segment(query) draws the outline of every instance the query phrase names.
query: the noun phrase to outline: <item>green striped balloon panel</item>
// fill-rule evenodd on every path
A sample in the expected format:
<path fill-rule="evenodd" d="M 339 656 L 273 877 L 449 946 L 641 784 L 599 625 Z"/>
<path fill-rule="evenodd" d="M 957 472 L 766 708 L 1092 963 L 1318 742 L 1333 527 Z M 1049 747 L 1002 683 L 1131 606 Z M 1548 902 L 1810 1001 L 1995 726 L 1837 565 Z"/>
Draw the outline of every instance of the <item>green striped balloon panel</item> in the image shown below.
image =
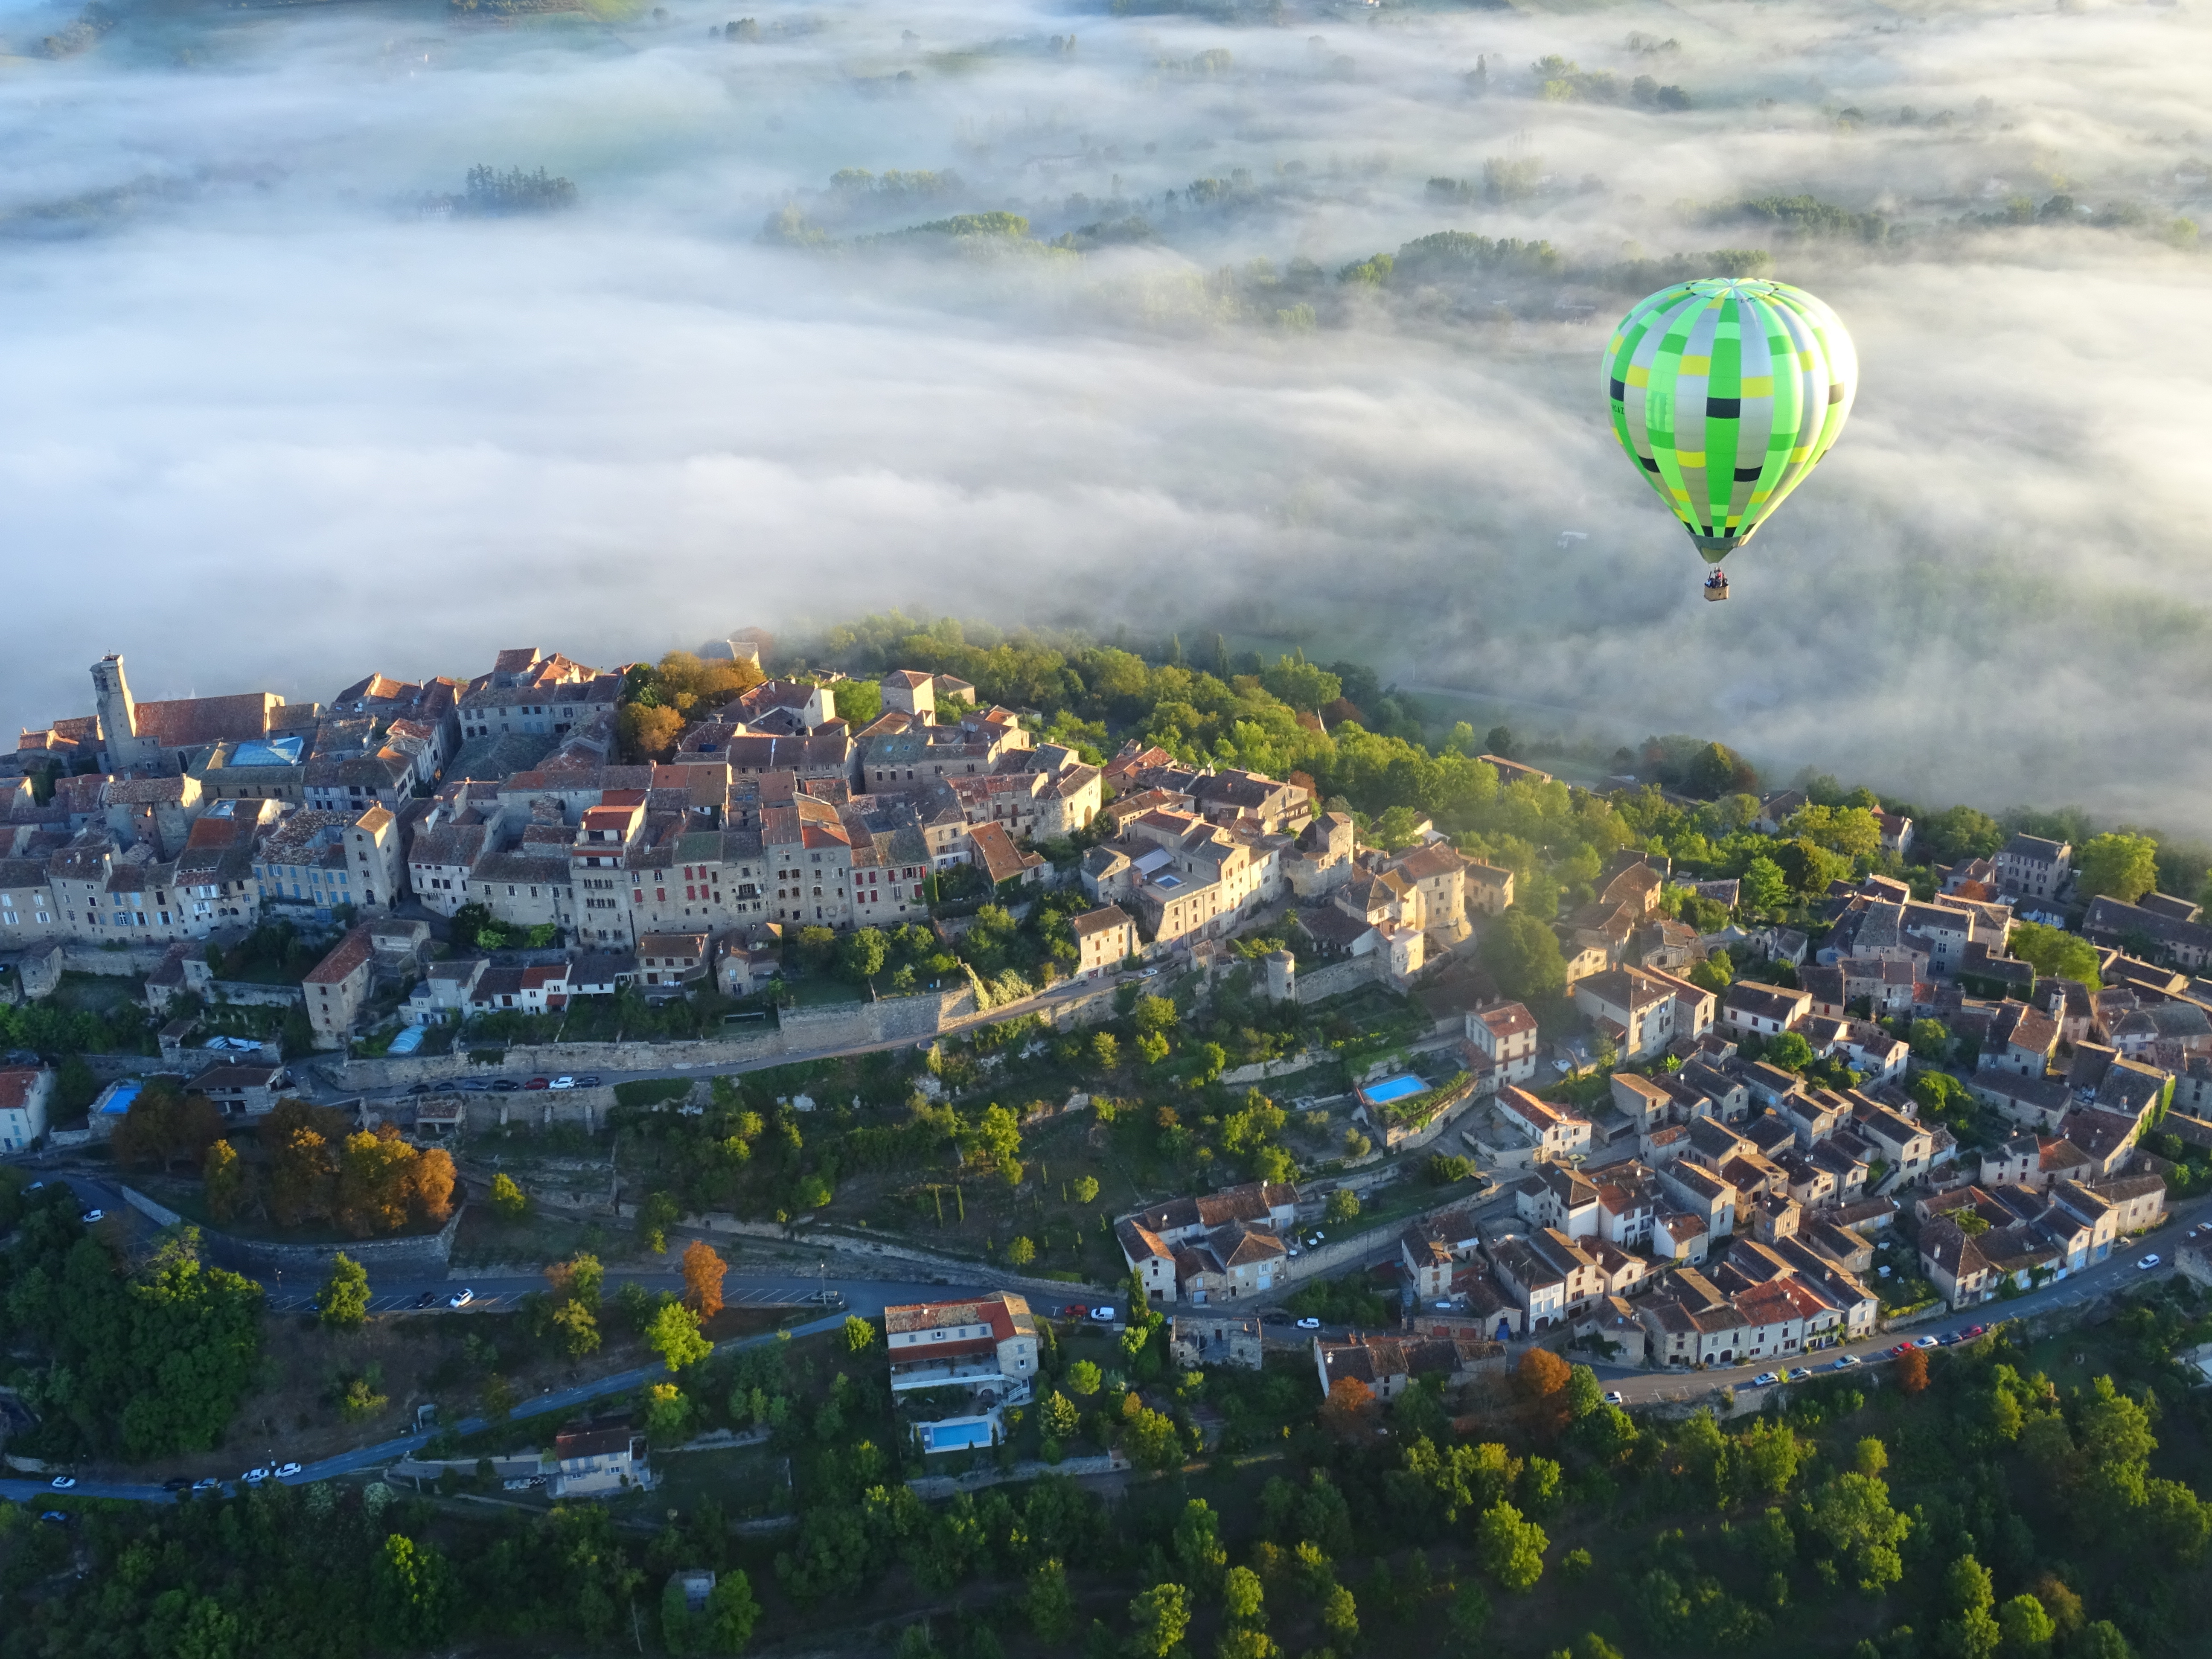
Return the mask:
<path fill-rule="evenodd" d="M 1856 380 L 1856 353 L 1840 321 L 1820 300 L 1784 283 L 1732 279 L 1705 279 L 1670 286 L 1638 303 L 1618 326 L 1607 349 L 1612 416 L 1617 439 L 1710 560 L 1716 562 L 1752 534 L 1832 447 L 1849 413 Z"/>

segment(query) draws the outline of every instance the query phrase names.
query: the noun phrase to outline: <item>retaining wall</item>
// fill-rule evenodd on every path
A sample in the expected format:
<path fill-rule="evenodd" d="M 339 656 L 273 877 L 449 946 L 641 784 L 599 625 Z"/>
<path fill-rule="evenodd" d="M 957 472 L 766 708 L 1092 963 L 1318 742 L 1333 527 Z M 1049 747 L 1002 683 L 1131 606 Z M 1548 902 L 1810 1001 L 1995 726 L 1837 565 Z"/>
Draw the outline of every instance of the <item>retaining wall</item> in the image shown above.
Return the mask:
<path fill-rule="evenodd" d="M 411 1270 L 441 1276 L 447 1272 L 453 1245 L 466 1204 L 461 1203 L 437 1234 L 358 1240 L 325 1245 L 295 1245 L 240 1238 L 211 1229 L 201 1229 L 202 1247 L 206 1258 L 216 1264 L 242 1273 L 294 1272 L 302 1276 L 327 1273 L 333 1257 L 342 1252 L 377 1275 Z M 126 1204 L 165 1228 L 179 1224 L 182 1217 L 126 1185 L 120 1188 Z"/>
<path fill-rule="evenodd" d="M 1365 956 L 1337 962 L 1310 970 L 1301 968 L 1296 978 L 1296 1000 L 1301 1005 L 1312 1003 L 1346 993 L 1387 976 L 1387 954 L 1378 950 Z"/>
<path fill-rule="evenodd" d="M 205 990 L 210 1002 L 281 1007 L 289 1007 L 304 1003 L 304 989 L 298 986 L 273 986 L 253 982 L 216 980 L 210 982 Z"/>

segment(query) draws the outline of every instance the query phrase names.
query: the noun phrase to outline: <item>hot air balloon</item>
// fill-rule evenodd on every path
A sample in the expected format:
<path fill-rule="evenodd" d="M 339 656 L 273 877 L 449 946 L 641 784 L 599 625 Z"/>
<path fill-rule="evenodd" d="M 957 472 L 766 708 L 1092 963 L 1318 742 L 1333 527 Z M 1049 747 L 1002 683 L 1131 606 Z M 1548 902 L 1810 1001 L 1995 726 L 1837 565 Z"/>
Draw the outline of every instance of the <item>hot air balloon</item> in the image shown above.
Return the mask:
<path fill-rule="evenodd" d="M 1674 283 L 1632 307 L 1613 331 L 1605 356 L 1613 423 L 1618 441 L 1713 567 L 1704 585 L 1709 601 L 1729 598 L 1728 580 L 1719 562 L 1753 536 L 1833 445 L 1850 412 L 1857 378 L 1855 349 L 1841 322 L 1824 302 L 1799 289 L 1771 281 L 1718 277 Z"/>

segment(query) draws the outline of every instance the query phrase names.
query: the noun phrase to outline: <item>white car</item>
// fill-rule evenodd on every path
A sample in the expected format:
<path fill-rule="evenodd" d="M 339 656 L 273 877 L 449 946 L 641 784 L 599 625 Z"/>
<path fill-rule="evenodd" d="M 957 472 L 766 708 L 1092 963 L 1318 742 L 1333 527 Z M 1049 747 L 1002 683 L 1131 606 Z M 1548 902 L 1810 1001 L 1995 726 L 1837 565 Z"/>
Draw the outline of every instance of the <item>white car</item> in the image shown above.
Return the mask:
<path fill-rule="evenodd" d="M 82 1218 L 82 1224 L 89 1225 L 104 1220 L 104 1209 L 94 1208 L 85 1212 Z"/>
<path fill-rule="evenodd" d="M 246 1471 L 241 1478 L 248 1486 L 257 1486 L 264 1482 L 270 1477 L 271 1470 L 266 1467 L 260 1467 Z"/>
<path fill-rule="evenodd" d="M 562 1075 L 552 1079 L 548 1085 L 550 1089 L 557 1091 L 574 1089 L 577 1085 L 575 1077 L 568 1075 Z"/>
<path fill-rule="evenodd" d="M 458 1310 L 473 1302 L 475 1294 L 472 1289 L 465 1288 L 448 1297 L 447 1304 L 451 1310 Z"/>
<path fill-rule="evenodd" d="M 191 1489 L 194 1492 L 219 1490 L 221 1486 L 221 1481 L 216 1477 L 204 1477 L 194 1482 Z"/>
<path fill-rule="evenodd" d="M 1845 1354 L 1839 1357 L 1830 1369 L 1836 1370 L 1841 1370 L 1862 1366 L 1864 1361 L 1857 1355 Z"/>
<path fill-rule="evenodd" d="M 1103 1323 L 1111 1323 L 1115 1322 L 1119 1316 L 1117 1309 L 1110 1306 L 1100 1306 L 1091 1309 L 1091 1316 L 1093 1321 Z"/>
<path fill-rule="evenodd" d="M 1915 1340 L 1911 1346 L 1917 1349 L 1926 1350 L 1938 1348 L 1941 1345 L 1940 1340 L 1933 1335 L 1924 1335 Z"/>
<path fill-rule="evenodd" d="M 1772 1372 L 1765 1372 L 1755 1377 L 1749 1385 L 1755 1388 L 1776 1385 L 1780 1380 L 1778 1375 Z"/>
<path fill-rule="evenodd" d="M 64 1475 L 53 1478 L 50 1484 L 52 1488 L 58 1490 L 66 1490 L 74 1488 L 78 1483 L 74 1477 Z"/>
<path fill-rule="evenodd" d="M 276 1468 L 274 1473 L 276 1479 L 283 1480 L 289 1479 L 299 1474 L 301 1470 L 301 1465 L 296 1462 L 288 1462 Z"/>
<path fill-rule="evenodd" d="M 2138 1261 L 2136 1266 L 2139 1271 L 2148 1271 L 2160 1266 L 2161 1259 L 2158 1254 L 2153 1253 Z"/>
<path fill-rule="evenodd" d="M 1607 1390 L 1604 1396 L 1605 1402 L 1610 1406 L 1621 1407 L 1625 1405 L 1625 1396 L 1620 1390 Z"/>
<path fill-rule="evenodd" d="M 1316 1317 L 1309 1316 L 1298 1319 L 1296 1322 L 1296 1328 L 1302 1330 L 1319 1330 L 1322 1322 Z"/>

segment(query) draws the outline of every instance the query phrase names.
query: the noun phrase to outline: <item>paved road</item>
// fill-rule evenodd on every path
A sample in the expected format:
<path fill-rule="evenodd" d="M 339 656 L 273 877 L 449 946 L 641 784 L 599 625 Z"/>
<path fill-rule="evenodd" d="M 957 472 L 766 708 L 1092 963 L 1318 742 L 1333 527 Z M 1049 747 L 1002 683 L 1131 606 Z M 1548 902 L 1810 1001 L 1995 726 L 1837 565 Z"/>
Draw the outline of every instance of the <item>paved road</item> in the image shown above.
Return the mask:
<path fill-rule="evenodd" d="M 57 1492 L 47 1480 L 0 1480 L 0 1495 L 27 1503 L 43 1503 L 63 1498 L 97 1498 L 158 1503 L 177 1501 L 179 1496 L 158 1485 L 85 1480 L 66 1492 Z M 665 1373 L 665 1366 L 658 1362 L 568 1389 L 545 1393 L 515 1406 L 514 1417 L 529 1417 L 568 1413 L 595 1399 L 633 1389 Z M 305 1484 L 378 1467 L 425 1445 L 434 1436 L 420 1432 L 362 1447 L 306 1466 L 286 1484 Z M 793 1328 L 793 1337 L 836 1328 L 844 1316 L 841 1314 Z M 464 1437 L 489 1426 L 482 1417 L 469 1417 L 451 1426 Z M 739 1347 L 780 1340 L 778 1335 L 766 1335 L 726 1346 Z M 223 1490 L 234 1493 L 241 1483 L 232 1480 Z"/>
<path fill-rule="evenodd" d="M 602 1066 L 570 1074 L 596 1076 L 604 1086 L 634 1081 L 732 1075 L 908 1047 L 926 1049 L 935 1038 L 915 1039 L 909 1036 L 805 1051 L 787 1051 L 720 1061 L 680 1064 L 629 1071 Z M 1121 978 L 1062 981 L 1034 996 L 980 1012 L 948 1027 L 939 1035 L 949 1036 L 977 1024 L 994 1023 L 1030 1013 L 1048 1013 L 1060 1004 L 1098 992 L 1105 983 L 1121 983 Z M 322 1103 L 356 1100 L 398 1101 L 419 1094 L 454 1092 L 451 1083 L 421 1091 L 412 1085 L 395 1085 L 373 1089 L 340 1089 L 312 1060 L 293 1067 L 307 1097 Z M 1187 969 L 1187 963 L 1164 963 L 1147 974 L 1121 976 L 1133 983 L 1165 984 Z M 548 1091 L 501 1090 L 493 1097 L 519 1107 L 541 1104 L 556 1096 Z M 503 1073 L 471 1069 L 470 1081 L 492 1083 L 503 1079 L 520 1086 L 539 1073 Z"/>
<path fill-rule="evenodd" d="M 1921 1324 L 1819 1352 L 1807 1360 L 1819 1371 L 1832 1370 L 1839 1357 L 1852 1353 L 1869 1364 L 1886 1363 L 1889 1350 L 1908 1337 L 1961 1332 L 1974 1326 L 2075 1310 L 2133 1285 L 2154 1283 L 2172 1275 L 2172 1246 L 2194 1225 L 2212 1217 L 2212 1198 L 2174 1206 L 2172 1222 L 2144 1239 L 2120 1241 L 2108 1260 L 2010 1301 L 1997 1300 L 1947 1316 L 1929 1316 Z M 1698 1372 L 1660 1371 L 1600 1364 L 1593 1368 L 1631 1406 L 1662 1400 L 1687 1400 L 1703 1397 L 1724 1386 L 1743 1387 L 1749 1378 L 1775 1369 L 1779 1362 L 1771 1358 Z M 2159 1267 L 2145 1273 L 2134 1264 L 2153 1252 L 2162 1257 Z"/>

